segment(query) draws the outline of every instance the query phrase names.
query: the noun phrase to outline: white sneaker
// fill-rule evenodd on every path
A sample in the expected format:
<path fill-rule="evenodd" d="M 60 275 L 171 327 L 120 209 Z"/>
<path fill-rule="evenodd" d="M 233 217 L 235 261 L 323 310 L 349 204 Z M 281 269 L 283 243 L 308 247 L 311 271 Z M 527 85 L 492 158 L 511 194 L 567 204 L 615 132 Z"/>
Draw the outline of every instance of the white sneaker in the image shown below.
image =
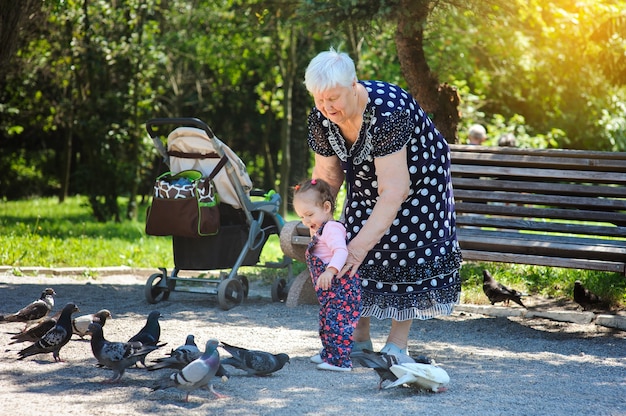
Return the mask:
<path fill-rule="evenodd" d="M 325 370 L 341 372 L 347 372 L 351 371 L 351 368 L 348 368 L 335 366 L 325 362 L 321 362 L 323 363 L 317 365 L 317 368 L 321 370 Z"/>
<path fill-rule="evenodd" d="M 323 359 L 322 359 L 320 354 L 317 354 L 311 357 L 310 358 L 310 362 L 317 364 L 319 364 L 323 363 Z"/>

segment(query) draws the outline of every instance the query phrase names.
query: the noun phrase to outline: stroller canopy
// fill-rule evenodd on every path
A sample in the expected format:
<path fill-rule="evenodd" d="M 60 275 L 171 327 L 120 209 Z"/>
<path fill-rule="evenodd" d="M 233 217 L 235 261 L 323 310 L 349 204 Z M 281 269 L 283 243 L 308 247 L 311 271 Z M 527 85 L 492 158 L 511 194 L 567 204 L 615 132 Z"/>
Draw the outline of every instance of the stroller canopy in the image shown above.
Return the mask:
<path fill-rule="evenodd" d="M 221 157 L 225 155 L 230 162 L 215 176 L 214 181 L 221 202 L 228 204 L 236 208 L 240 208 L 245 205 L 238 197 L 237 188 L 241 189 L 245 195 L 249 195 L 252 186 L 252 182 L 247 172 L 245 164 L 229 147 L 216 137 L 210 138 L 204 130 L 190 127 L 178 127 L 168 135 L 167 146 L 168 153 L 173 152 L 179 152 L 174 155 L 170 154 L 169 161 L 171 173 L 175 174 L 185 170 L 199 170 L 204 176 L 208 176 L 219 162 Z M 210 155 L 215 154 L 219 157 L 199 157 L 194 155 Z M 185 158 L 181 153 L 191 155 Z"/>

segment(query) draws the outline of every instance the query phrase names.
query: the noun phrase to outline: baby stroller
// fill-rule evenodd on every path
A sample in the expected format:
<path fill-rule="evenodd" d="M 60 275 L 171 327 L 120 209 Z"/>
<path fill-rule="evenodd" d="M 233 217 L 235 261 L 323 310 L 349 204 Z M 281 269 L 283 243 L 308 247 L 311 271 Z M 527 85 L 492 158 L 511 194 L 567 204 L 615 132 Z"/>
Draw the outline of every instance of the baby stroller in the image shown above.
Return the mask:
<path fill-rule="evenodd" d="M 285 220 L 277 213 L 281 202 L 280 195 L 272 191 L 268 192 L 252 189 L 252 183 L 241 160 L 230 148 L 217 138 L 207 124 L 196 118 L 163 118 L 149 120 L 146 124 L 147 131 L 170 171 L 156 179 L 155 189 L 164 175 L 168 175 L 168 186 L 174 186 L 181 180 L 207 184 L 217 191 L 217 204 L 211 208 L 218 211 L 219 222 L 216 230 L 191 236 L 174 231 L 159 229 L 163 227 L 178 227 L 177 222 L 188 222 L 189 215 L 179 215 L 181 211 L 169 211 L 160 205 L 157 212 L 156 201 L 169 207 L 180 202 L 179 195 L 153 195 L 152 204 L 148 211 L 146 223 L 146 233 L 152 235 L 172 235 L 174 268 L 169 276 L 166 268 L 160 267 L 160 273 L 151 274 L 145 285 L 145 296 L 148 302 L 153 304 L 168 299 L 171 292 L 180 291 L 216 294 L 221 308 L 227 310 L 239 305 L 248 294 L 249 284 L 247 277 L 237 274 L 240 266 L 253 266 L 275 268 L 288 268 L 288 280 L 277 278 L 272 285 L 272 301 L 285 301 L 288 292 L 287 283 L 292 278 L 291 259 L 283 256 L 282 261 L 258 264 L 263 246 L 272 234 L 279 235 Z M 180 270 L 205 271 L 219 271 L 219 277 L 183 277 L 178 275 Z M 178 126 L 167 135 L 167 150 L 160 134 L 166 126 Z M 197 206 L 202 205 L 194 200 L 190 203 L 197 213 Z M 196 173 L 198 177 L 189 176 L 189 172 Z M 169 212 L 178 212 L 166 218 Z M 203 193 L 198 191 L 192 197 Z M 229 272 L 221 271 L 230 268 Z"/>

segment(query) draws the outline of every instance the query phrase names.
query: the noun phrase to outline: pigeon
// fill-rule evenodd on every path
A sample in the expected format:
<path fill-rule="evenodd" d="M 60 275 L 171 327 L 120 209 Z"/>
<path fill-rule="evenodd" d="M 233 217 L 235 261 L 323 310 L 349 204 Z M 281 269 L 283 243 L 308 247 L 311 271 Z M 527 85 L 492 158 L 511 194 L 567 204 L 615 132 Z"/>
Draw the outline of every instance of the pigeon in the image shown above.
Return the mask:
<path fill-rule="evenodd" d="M 265 376 L 275 372 L 283 368 L 286 363 L 291 362 L 289 357 L 286 353 L 273 354 L 268 352 L 252 350 L 248 350 L 244 348 L 233 346 L 226 343 L 222 342 L 221 346 L 232 356 L 222 360 L 222 365 L 230 365 L 236 368 L 246 371 L 248 375 L 252 375 Z"/>
<path fill-rule="evenodd" d="M 36 325 L 24 331 L 18 333 L 14 333 L 11 338 L 13 341 L 9 343 L 9 345 L 18 343 L 29 342 L 35 342 L 44 336 L 46 332 L 47 332 L 55 326 L 60 315 L 60 312 L 53 317 L 46 317 L 43 321 Z"/>
<path fill-rule="evenodd" d="M 167 357 L 159 358 L 153 361 L 155 364 L 148 367 L 149 372 L 165 368 L 177 369 L 181 369 L 201 356 L 201 352 L 196 345 L 194 335 L 189 335 L 187 335 L 185 344 L 171 350 L 171 351 Z"/>
<path fill-rule="evenodd" d="M 194 391 L 201 388 L 207 388 L 218 398 L 226 397 L 215 391 L 211 382 L 219 367 L 220 363 L 220 359 L 218 350 L 219 342 L 217 339 L 210 339 L 206 344 L 205 352 L 201 356 L 184 367 L 184 368 L 173 373 L 171 375 L 156 382 L 152 389 L 154 391 L 173 387 L 186 392 L 185 402 L 188 402 L 190 392 Z"/>
<path fill-rule="evenodd" d="M 390 369 L 392 365 L 399 364 L 421 362 L 419 363 L 429 364 L 433 361 L 427 357 L 423 356 L 414 357 L 404 354 L 389 354 L 382 352 L 375 352 L 364 348 L 362 351 L 352 352 L 351 357 L 352 361 L 364 367 L 371 368 L 375 370 L 379 376 L 378 390 L 381 389 L 384 381 L 396 381 L 397 377 Z"/>
<path fill-rule="evenodd" d="M 605 307 L 604 303 L 600 297 L 593 293 L 588 289 L 583 286 L 580 280 L 575 281 L 573 293 L 574 301 L 580 305 L 584 309 L 582 310 L 587 310 L 595 306 L 600 307 Z"/>
<path fill-rule="evenodd" d="M 128 340 L 128 342 L 141 342 L 142 345 L 160 347 L 166 345 L 166 343 L 158 344 L 160 336 L 160 325 L 158 320 L 163 315 L 158 311 L 153 311 L 148 315 L 146 323 L 140 331 Z M 138 361 L 143 365 L 146 366 L 145 361 L 145 356 Z"/>
<path fill-rule="evenodd" d="M 108 368 L 114 371 L 113 377 L 105 381 L 105 383 L 114 383 L 119 381 L 123 375 L 126 369 L 136 364 L 139 359 L 145 359 L 145 356 L 159 347 L 152 345 L 144 345 L 140 342 L 112 342 L 105 339 L 102 327 L 99 323 L 94 323 L 89 324 L 87 333 L 91 336 L 91 342 L 92 353 L 100 365 Z"/>
<path fill-rule="evenodd" d="M 492 305 L 498 302 L 503 302 L 508 306 L 510 299 L 526 309 L 526 306 L 521 302 L 522 293 L 512 289 L 510 289 L 496 281 L 487 270 L 483 270 L 483 291 L 488 298 Z"/>
<path fill-rule="evenodd" d="M 187 336 L 185 344 L 174 349 L 169 353 L 167 357 L 159 358 L 153 361 L 155 364 L 146 368 L 150 371 L 153 371 L 165 368 L 176 369 L 181 369 L 196 359 L 201 356 L 201 352 L 197 347 L 194 336 L 190 334 Z M 215 376 L 221 378 L 223 382 L 227 382 L 230 376 L 221 363 Z"/>
<path fill-rule="evenodd" d="M 78 307 L 72 303 L 68 303 L 63 309 L 59 318 L 55 326 L 47 332 L 36 342 L 30 346 L 18 352 L 19 356 L 18 361 L 33 355 L 52 352 L 54 360 L 57 362 L 64 361 L 59 357 L 60 349 L 68 343 L 72 336 L 71 319 L 72 314 L 79 311 Z"/>
<path fill-rule="evenodd" d="M 34 301 L 13 314 L 5 315 L 0 315 L 0 323 L 15 322 L 21 322 L 26 324 L 24 330 L 26 330 L 30 324 L 38 323 L 47 316 L 54 306 L 54 297 L 57 293 L 51 288 L 46 288 L 42 293 L 39 299 Z"/>
<path fill-rule="evenodd" d="M 384 387 L 386 389 L 404 385 L 404 384 L 417 386 L 418 388 L 428 390 L 434 392 L 442 392 L 446 390 L 445 386 L 449 383 L 450 378 L 446 371 L 439 367 L 433 364 L 414 363 L 406 363 L 402 364 L 391 365 L 390 370 L 398 379 Z"/>
<path fill-rule="evenodd" d="M 103 326 L 108 318 L 112 318 L 111 311 L 103 309 L 93 314 L 82 315 L 73 319 L 72 324 L 73 334 L 78 335 L 82 340 L 84 337 L 87 333 L 89 324 L 96 322 Z"/>

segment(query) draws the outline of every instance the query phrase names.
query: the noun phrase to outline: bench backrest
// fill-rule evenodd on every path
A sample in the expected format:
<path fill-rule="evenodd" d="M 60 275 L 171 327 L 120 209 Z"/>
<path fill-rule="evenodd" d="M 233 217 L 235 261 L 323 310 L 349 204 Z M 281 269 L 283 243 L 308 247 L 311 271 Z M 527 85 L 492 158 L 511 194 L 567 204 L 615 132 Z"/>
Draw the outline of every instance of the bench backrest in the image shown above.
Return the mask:
<path fill-rule="evenodd" d="M 487 226 L 493 223 L 492 215 L 520 219 L 564 220 L 575 224 L 562 225 L 544 221 L 533 225 L 534 230 L 579 232 L 587 234 L 622 237 L 626 236 L 626 193 L 626 153 L 596 152 L 569 150 L 557 150 L 525 149 L 460 145 L 451 145 L 452 172 L 458 222 L 462 225 Z M 526 221 L 508 222 L 510 228 L 527 229 Z M 502 218 L 498 218 L 499 226 L 506 223 Z"/>
<path fill-rule="evenodd" d="M 502 231 L 535 233 L 554 248 L 561 241 L 560 252 L 552 255 L 577 257 L 582 255 L 581 243 L 570 254 L 565 244 L 570 237 L 591 238 L 587 252 L 583 255 L 591 259 L 625 262 L 624 250 L 613 247 L 626 247 L 626 152 L 601 152 L 595 151 L 524 149 L 505 147 L 490 147 L 463 145 L 451 145 L 452 177 L 455 198 L 459 239 L 464 250 L 481 250 L 490 244 L 489 230 L 497 231 L 501 237 Z M 599 243 L 604 244 L 603 238 L 611 249 L 598 248 Z M 501 249 L 504 253 L 514 251 L 514 247 Z M 506 235 L 499 244 L 506 247 Z M 535 254 L 542 254 L 540 246 Z M 480 234 L 475 230 L 481 228 Z"/>

